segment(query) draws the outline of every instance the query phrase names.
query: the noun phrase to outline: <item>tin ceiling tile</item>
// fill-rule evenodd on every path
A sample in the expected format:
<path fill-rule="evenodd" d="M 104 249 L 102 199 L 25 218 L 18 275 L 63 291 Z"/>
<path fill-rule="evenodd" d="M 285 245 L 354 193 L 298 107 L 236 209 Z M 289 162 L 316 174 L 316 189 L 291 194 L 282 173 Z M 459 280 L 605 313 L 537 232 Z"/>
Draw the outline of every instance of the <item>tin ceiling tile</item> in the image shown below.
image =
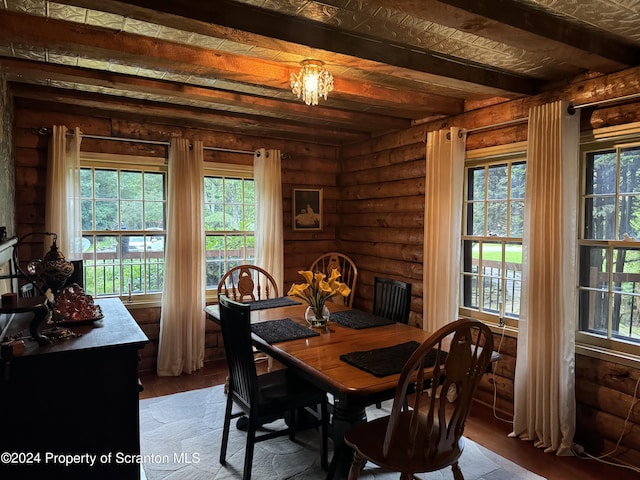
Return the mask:
<path fill-rule="evenodd" d="M 57 64 L 72 66 L 78 66 L 78 57 L 75 55 L 60 54 L 56 52 L 49 51 L 47 57 L 50 62 Z"/>
<path fill-rule="evenodd" d="M 166 26 L 162 26 L 158 31 L 157 38 L 159 38 L 178 43 L 189 44 L 193 36 L 193 32 L 189 32 Z"/>
<path fill-rule="evenodd" d="M 35 48 L 29 45 L 19 44 L 13 44 L 12 49 L 14 57 L 24 59 L 40 61 L 46 61 L 46 49 L 42 48 Z"/>
<path fill-rule="evenodd" d="M 5 4 L 7 9 L 13 11 L 35 15 L 42 16 L 47 16 L 47 0 L 5 0 Z"/>
<path fill-rule="evenodd" d="M 86 23 L 89 25 L 105 28 L 107 28 L 119 31 L 123 30 L 125 20 L 123 16 L 109 13 L 105 12 L 101 12 L 93 10 L 87 10 L 87 19 Z"/>
<path fill-rule="evenodd" d="M 97 70 L 108 70 L 109 66 L 108 62 L 102 60 L 89 58 L 79 57 L 78 60 L 78 66 L 85 68 Z"/>
<path fill-rule="evenodd" d="M 79 7 L 51 2 L 49 2 L 48 9 L 48 16 L 49 18 L 75 22 L 84 24 L 86 22 L 89 11 L 87 9 Z"/>
<path fill-rule="evenodd" d="M 131 18 L 126 18 L 124 23 L 123 30 L 129 33 L 136 34 L 153 38 L 157 38 L 161 28 L 159 25 Z"/>
<path fill-rule="evenodd" d="M 132 75 L 138 75 L 140 70 L 138 66 L 125 65 L 113 62 L 110 62 L 109 71 L 123 74 Z"/>

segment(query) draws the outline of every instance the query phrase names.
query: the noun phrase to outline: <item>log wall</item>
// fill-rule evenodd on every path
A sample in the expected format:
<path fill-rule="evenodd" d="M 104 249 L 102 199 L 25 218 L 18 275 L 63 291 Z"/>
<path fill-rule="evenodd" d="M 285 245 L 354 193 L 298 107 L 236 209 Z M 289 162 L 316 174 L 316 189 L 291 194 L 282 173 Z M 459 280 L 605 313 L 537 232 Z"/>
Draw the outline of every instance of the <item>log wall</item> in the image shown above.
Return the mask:
<path fill-rule="evenodd" d="M 285 246 L 285 289 L 299 278 L 297 270 L 307 268 L 315 257 L 328 250 L 339 250 L 353 257 L 360 270 L 355 306 L 366 309 L 371 307 L 373 278 L 378 275 L 412 282 L 411 325 L 422 326 L 422 281 L 425 155 L 427 131 L 454 126 L 470 129 L 526 117 L 532 105 L 563 99 L 580 104 L 640 92 L 640 68 L 572 85 L 536 96 L 473 110 L 459 116 L 415 126 L 402 132 L 392 133 L 336 151 L 332 148 L 306 143 L 237 135 L 224 132 L 189 129 L 176 125 L 159 124 L 143 118 L 104 117 L 66 105 L 15 100 L 14 115 L 16 233 L 20 236 L 43 228 L 47 138 L 32 134 L 32 129 L 57 124 L 80 127 L 87 134 L 147 139 L 166 140 L 172 135 L 203 140 L 206 145 L 245 150 L 276 147 L 286 153 L 282 163 Z M 576 368 L 578 426 L 575 439 L 595 455 L 615 450 L 614 457 L 640 466 L 639 403 L 633 403 L 640 369 L 579 355 Z M 489 404 L 495 403 L 500 415 L 508 418 L 513 409 L 513 381 L 517 352 L 515 338 L 497 333 L 495 339 L 503 357 L 495 367 L 495 374 L 484 377 L 477 399 Z M 294 187 L 323 188 L 325 227 L 321 232 L 293 232 L 291 228 L 291 194 Z M 583 130 L 640 121 L 640 102 L 582 111 L 581 122 Z M 469 150 L 526 140 L 527 128 L 524 124 L 470 134 L 466 141 Z M 154 370 L 160 308 L 133 309 L 132 314 L 153 342 L 144 351 L 142 369 Z M 130 154 L 158 153 L 153 146 L 86 139 L 83 150 Z M 221 339 L 214 326 L 208 325 L 206 341 L 207 359 L 221 358 Z M 250 162 L 250 156 L 225 156 L 223 160 L 220 153 L 205 152 L 209 161 Z M 20 250 L 23 258 L 36 257 L 37 253 Z M 633 404 L 633 408 L 625 425 L 625 419 Z M 614 96 L 610 85 L 616 85 Z"/>
<path fill-rule="evenodd" d="M 0 72 L 0 206 L 0 227 L 5 227 L 5 232 L 8 238 L 14 236 L 15 232 L 15 227 L 14 212 L 15 204 L 14 200 L 15 196 L 15 178 L 14 158 L 12 154 L 12 116 L 13 112 L 6 79 L 6 74 Z"/>
<path fill-rule="evenodd" d="M 540 95 L 477 109 L 458 116 L 420 125 L 343 148 L 340 157 L 341 171 L 338 180 L 341 192 L 339 211 L 341 224 L 336 236 L 343 251 L 354 258 L 360 272 L 355 307 L 371 309 L 373 277 L 380 276 L 395 278 L 412 283 L 411 324 L 422 326 L 422 290 L 423 234 L 426 137 L 427 132 L 454 126 L 473 129 L 524 118 L 532 106 L 563 99 L 578 105 L 634 94 L 640 91 L 640 69 L 636 68 L 573 85 Z M 576 399 L 578 418 L 575 439 L 586 447 L 588 452 L 597 455 L 615 450 L 611 456 L 640 467 L 640 402 L 636 402 L 626 426 L 624 420 L 640 390 L 634 390 L 640 370 L 577 354 Z M 476 397 L 481 402 L 495 406 L 497 415 L 508 420 L 513 415 L 514 378 L 517 355 L 517 338 L 495 332 L 495 343 L 500 349 L 501 359 L 494 367 L 494 373 L 484 377 Z M 640 121 L 640 101 L 581 110 L 581 131 Z M 527 125 L 526 121 L 505 127 L 470 133 L 467 139 L 467 151 L 527 141 Z M 625 433 L 617 450 L 616 445 L 624 429 Z M 611 92 L 611 85 L 618 86 L 614 96 Z"/>
<path fill-rule="evenodd" d="M 240 136 L 223 132 L 191 129 L 176 125 L 153 123 L 140 119 L 99 116 L 92 112 L 65 105 L 16 99 L 13 138 L 15 146 L 15 176 L 16 234 L 20 237 L 28 233 L 44 230 L 46 170 L 49 137 L 33 133 L 40 127 L 50 127 L 54 125 L 78 126 L 85 135 L 113 137 L 167 142 L 173 136 L 203 140 L 203 145 L 236 150 L 253 151 L 259 148 L 280 149 L 284 155 L 282 162 L 284 236 L 286 257 L 283 289 L 287 289 L 292 282 L 301 282 L 297 271 L 308 267 L 317 256 L 328 250 L 334 250 L 337 220 L 337 153 L 334 147 L 257 137 Z M 325 228 L 320 232 L 293 232 L 291 225 L 292 211 L 292 191 L 294 187 L 323 188 L 324 200 Z M 155 371 L 159 333 L 160 307 L 143 307 L 128 305 L 129 310 L 151 341 L 143 350 L 140 367 L 141 371 Z M 129 155 L 156 156 L 167 157 L 167 146 L 153 144 L 84 138 L 81 147 L 82 152 L 96 152 Z M 205 348 L 205 361 L 223 358 L 222 341 L 218 327 L 207 321 Z M 204 150 L 205 161 L 241 164 L 253 164 L 252 155 Z M 21 261 L 42 257 L 41 244 L 24 242 L 20 249 Z M 36 235 L 31 240 L 39 241 Z M 12 200 L 7 204 L 14 205 Z"/>

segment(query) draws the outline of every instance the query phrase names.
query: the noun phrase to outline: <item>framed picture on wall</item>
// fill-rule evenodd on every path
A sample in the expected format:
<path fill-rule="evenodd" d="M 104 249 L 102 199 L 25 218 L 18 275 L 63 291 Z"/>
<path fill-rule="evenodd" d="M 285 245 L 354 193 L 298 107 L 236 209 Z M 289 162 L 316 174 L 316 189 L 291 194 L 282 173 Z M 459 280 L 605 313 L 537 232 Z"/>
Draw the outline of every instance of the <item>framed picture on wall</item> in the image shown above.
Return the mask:
<path fill-rule="evenodd" d="M 320 231 L 323 227 L 323 189 L 301 189 L 293 188 L 293 207 L 292 226 L 294 231 Z"/>

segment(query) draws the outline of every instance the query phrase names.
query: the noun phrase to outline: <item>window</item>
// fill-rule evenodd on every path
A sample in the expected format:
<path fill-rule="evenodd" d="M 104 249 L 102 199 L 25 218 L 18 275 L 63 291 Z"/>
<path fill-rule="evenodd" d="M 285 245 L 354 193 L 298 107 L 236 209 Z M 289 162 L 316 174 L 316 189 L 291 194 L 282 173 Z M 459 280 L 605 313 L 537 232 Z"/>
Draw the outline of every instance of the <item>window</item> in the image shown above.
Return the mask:
<path fill-rule="evenodd" d="M 522 239 L 523 231 L 525 176 L 526 167 L 524 154 L 520 152 L 468 160 L 465 170 L 465 195 L 463 206 L 462 267 L 460 310 L 462 314 L 477 317 L 487 321 L 511 320 L 513 324 L 520 314 L 521 281 L 522 277 Z"/>
<path fill-rule="evenodd" d="M 118 156 L 97 160 L 92 157 L 82 158 L 81 179 L 84 287 L 87 293 L 96 296 L 112 295 L 127 296 L 162 293 L 164 273 L 164 259 L 166 204 L 166 171 L 162 160 L 138 159 L 134 162 L 118 163 Z"/>
<path fill-rule="evenodd" d="M 598 144 L 584 145 L 582 152 L 582 216 L 581 237 L 579 241 L 579 332 L 587 333 L 580 340 L 618 350 L 634 351 L 628 345 L 640 345 L 640 142 L 631 143 L 627 138 L 624 142 L 614 140 Z"/>
<path fill-rule="evenodd" d="M 232 167 L 228 166 L 207 171 L 204 180 L 204 219 L 206 254 L 206 282 L 207 290 L 217 289 L 218 283 L 226 271 L 238 265 L 255 263 L 255 199 L 253 173 L 251 168 Z"/>

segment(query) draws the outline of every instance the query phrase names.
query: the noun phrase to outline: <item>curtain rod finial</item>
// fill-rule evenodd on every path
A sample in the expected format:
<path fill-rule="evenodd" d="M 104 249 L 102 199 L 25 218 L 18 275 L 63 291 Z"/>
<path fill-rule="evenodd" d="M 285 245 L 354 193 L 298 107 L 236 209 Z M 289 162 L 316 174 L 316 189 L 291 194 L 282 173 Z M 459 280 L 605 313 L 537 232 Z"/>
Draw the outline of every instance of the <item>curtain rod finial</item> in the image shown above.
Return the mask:
<path fill-rule="evenodd" d="M 32 133 L 36 135 L 39 135 L 43 136 L 51 133 L 51 128 L 42 126 L 37 128 L 32 129 Z"/>

